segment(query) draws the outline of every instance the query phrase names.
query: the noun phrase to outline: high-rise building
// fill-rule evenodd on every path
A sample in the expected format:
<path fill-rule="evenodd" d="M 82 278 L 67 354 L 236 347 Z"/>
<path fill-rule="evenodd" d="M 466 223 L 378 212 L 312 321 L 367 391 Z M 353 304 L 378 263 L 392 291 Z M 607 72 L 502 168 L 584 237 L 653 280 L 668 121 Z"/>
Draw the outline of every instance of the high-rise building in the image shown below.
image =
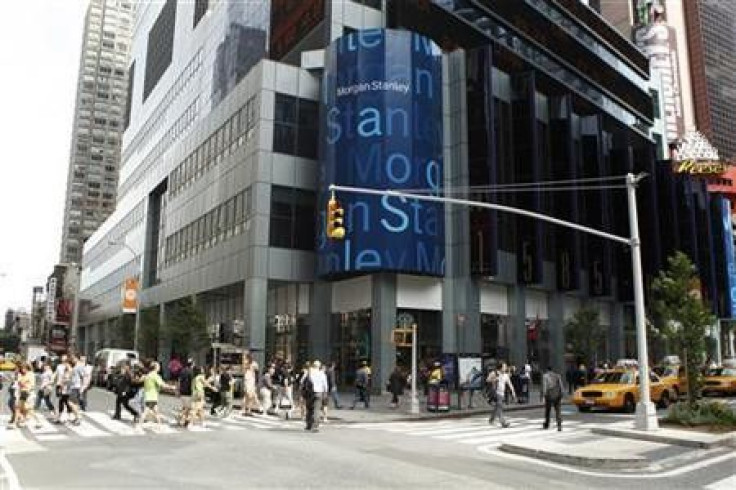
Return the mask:
<path fill-rule="evenodd" d="M 120 158 L 120 148 L 126 107 L 128 59 L 136 2 L 129 0 L 90 0 L 85 19 L 74 115 L 60 256 L 60 263 L 81 263 L 83 244 L 115 208 Z"/>
<path fill-rule="evenodd" d="M 687 37 L 690 49 L 690 64 L 696 124 L 699 131 L 703 133 L 719 151 L 721 158 L 730 159 L 736 157 L 736 71 L 736 10 L 734 3 L 729 1 L 697 0 L 688 0 L 683 3 L 686 21 Z"/>
<path fill-rule="evenodd" d="M 274 0 L 270 2 L 177 2 L 170 0 L 142 6 L 132 46 L 130 124 L 123 137 L 123 162 L 116 210 L 85 244 L 81 280 L 81 307 L 77 346 L 86 352 L 130 342 L 132 321 L 122 321 L 121 286 L 133 276 L 141 280 L 141 339 L 157 335 L 156 328 L 193 298 L 204 315 L 212 343 L 232 343 L 248 349 L 258 358 L 335 359 L 346 374 L 345 383 L 362 359 L 370 359 L 378 387 L 383 386 L 395 364 L 408 362 L 408 350 L 391 342 L 394 327 L 418 324 L 419 355 L 428 361 L 449 353 L 471 353 L 562 369 L 566 358 L 565 324 L 583 305 L 595 309 L 606 332 L 597 358 L 615 359 L 635 355 L 632 313 L 632 274 L 630 250 L 603 238 L 498 211 L 453 207 L 396 197 L 337 193 L 338 207 L 330 206 L 329 184 L 377 189 L 421 189 L 430 194 L 457 193 L 559 217 L 624 237 L 629 236 L 626 192 L 611 186 L 629 172 L 655 175 L 658 164 L 650 133 L 654 120 L 648 57 L 590 8 L 577 0 L 496 0 L 489 2 L 454 0 Z M 688 186 L 673 186 L 666 195 L 691 220 L 679 243 L 679 227 L 668 227 L 668 241 L 661 239 L 657 188 L 652 176 L 639 191 L 645 275 L 651 277 L 661 269 L 672 244 L 690 245 L 690 238 L 711 232 L 710 200 L 682 196 Z M 180 343 L 164 335 L 139 344 L 143 354 L 165 360 Z M 589 184 L 552 194 L 531 185 L 522 192 L 507 192 L 520 183 L 582 180 Z M 705 253 L 693 253 L 712 297 L 722 289 L 713 264 Z M 343 207 L 344 239 L 328 239 L 331 215 Z"/>

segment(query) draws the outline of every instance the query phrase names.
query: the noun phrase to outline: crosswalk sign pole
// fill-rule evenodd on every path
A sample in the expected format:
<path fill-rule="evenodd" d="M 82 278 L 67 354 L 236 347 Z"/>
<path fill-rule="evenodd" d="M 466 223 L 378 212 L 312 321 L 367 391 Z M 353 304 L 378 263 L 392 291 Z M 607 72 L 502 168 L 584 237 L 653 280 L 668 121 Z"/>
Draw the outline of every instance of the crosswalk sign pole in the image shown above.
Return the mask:
<path fill-rule="evenodd" d="M 419 414 L 419 402 L 417 394 L 417 325 L 412 323 L 411 358 L 411 405 L 410 412 L 413 414 Z"/>

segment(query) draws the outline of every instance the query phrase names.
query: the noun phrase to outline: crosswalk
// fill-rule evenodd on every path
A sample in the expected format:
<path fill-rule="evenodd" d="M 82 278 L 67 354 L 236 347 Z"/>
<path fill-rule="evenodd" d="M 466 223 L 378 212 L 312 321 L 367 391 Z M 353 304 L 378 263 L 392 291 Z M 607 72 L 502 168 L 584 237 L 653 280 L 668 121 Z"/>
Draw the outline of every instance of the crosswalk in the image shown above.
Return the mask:
<path fill-rule="evenodd" d="M 299 420 L 286 420 L 266 415 L 256 415 L 249 417 L 233 414 L 226 418 L 209 418 L 204 427 L 196 425 L 186 428 L 175 426 L 173 416 L 163 416 L 163 424 L 149 423 L 139 424 L 135 426 L 129 421 L 113 420 L 109 413 L 94 411 L 82 412 L 82 419 L 78 425 L 68 424 L 54 424 L 44 417 L 39 415 L 39 424 L 32 420 L 23 428 L 7 429 L 7 416 L 0 417 L 0 441 L 3 445 L 7 454 L 34 452 L 48 450 L 51 443 L 78 440 L 114 437 L 127 437 L 220 431 L 268 430 L 281 429 L 303 429 L 303 422 Z"/>
<path fill-rule="evenodd" d="M 489 425 L 487 418 L 476 417 L 462 420 L 445 420 L 414 422 L 369 423 L 353 424 L 351 428 L 392 433 L 415 437 L 426 438 L 442 441 L 482 447 L 495 446 L 518 439 L 530 438 L 561 441 L 567 439 L 578 438 L 584 435 L 591 434 L 589 429 L 600 424 L 588 423 L 578 420 L 564 421 L 562 432 L 558 432 L 554 425 L 548 430 L 542 430 L 543 418 L 506 417 L 511 426 L 503 429 L 497 425 Z"/>

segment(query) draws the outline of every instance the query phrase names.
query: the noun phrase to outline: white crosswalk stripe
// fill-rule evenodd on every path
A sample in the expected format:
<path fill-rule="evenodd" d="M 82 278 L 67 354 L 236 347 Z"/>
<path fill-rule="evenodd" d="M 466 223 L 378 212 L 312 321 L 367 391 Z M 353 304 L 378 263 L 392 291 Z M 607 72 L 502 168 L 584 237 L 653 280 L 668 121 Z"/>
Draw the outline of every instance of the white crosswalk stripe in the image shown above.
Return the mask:
<path fill-rule="evenodd" d="M 82 417 L 78 426 L 70 423 L 53 424 L 45 417 L 39 415 L 39 424 L 32 420 L 26 426 L 19 429 L 6 429 L 5 424 L 0 422 L 0 436 L 5 442 L 6 450 L 8 454 L 44 451 L 52 447 L 45 444 L 80 439 L 114 437 L 135 437 L 204 432 L 288 429 L 303 429 L 303 422 L 297 419 L 287 420 L 265 415 L 246 417 L 234 414 L 227 418 L 220 419 L 208 418 L 204 427 L 198 424 L 193 424 L 186 428 L 174 425 L 174 418 L 164 416 L 162 424 L 148 422 L 134 426 L 131 420 L 114 420 L 109 413 L 91 411 L 82 413 Z"/>
<path fill-rule="evenodd" d="M 542 430 L 543 418 L 528 419 L 516 417 L 510 417 L 505 420 L 511 425 L 507 428 L 502 428 L 497 425 L 489 425 L 487 418 L 476 418 L 457 420 L 401 422 L 346 424 L 345 427 L 367 430 L 395 433 L 416 437 L 424 437 L 449 442 L 479 446 L 485 446 L 497 444 L 510 440 L 529 437 L 559 440 L 578 436 L 587 432 L 587 425 L 579 421 L 565 421 L 563 425 L 563 432 L 558 432 L 552 427 L 548 430 Z"/>

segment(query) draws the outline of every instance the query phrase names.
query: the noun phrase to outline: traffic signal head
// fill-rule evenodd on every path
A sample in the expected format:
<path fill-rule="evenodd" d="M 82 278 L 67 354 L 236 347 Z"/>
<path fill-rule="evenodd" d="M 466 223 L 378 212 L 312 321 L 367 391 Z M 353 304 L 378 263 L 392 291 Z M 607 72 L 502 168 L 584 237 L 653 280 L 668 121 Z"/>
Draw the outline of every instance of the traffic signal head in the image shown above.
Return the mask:
<path fill-rule="evenodd" d="M 345 235 L 344 220 L 344 211 L 333 195 L 328 202 L 327 217 L 327 224 L 326 233 L 328 238 L 335 239 L 343 239 Z"/>

